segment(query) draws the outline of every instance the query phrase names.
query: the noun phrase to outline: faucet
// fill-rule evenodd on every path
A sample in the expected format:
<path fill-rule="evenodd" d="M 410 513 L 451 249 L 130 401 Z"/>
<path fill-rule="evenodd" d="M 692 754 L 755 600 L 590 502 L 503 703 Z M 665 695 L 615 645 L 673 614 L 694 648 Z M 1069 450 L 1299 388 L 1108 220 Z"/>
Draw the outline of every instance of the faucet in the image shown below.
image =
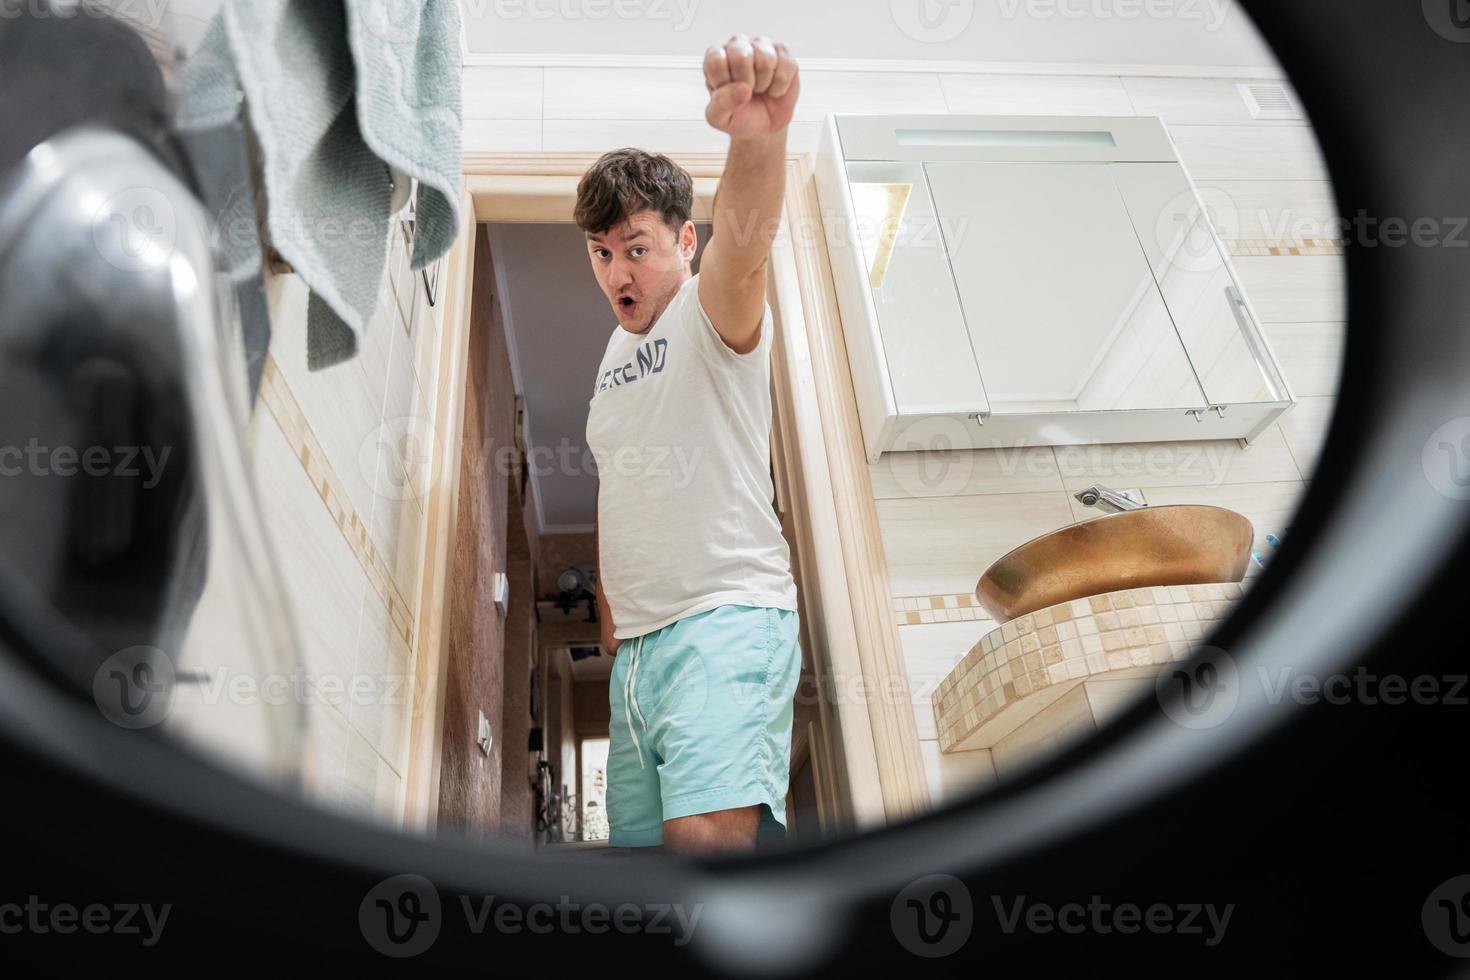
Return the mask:
<path fill-rule="evenodd" d="M 1116 513 L 1146 508 L 1148 505 L 1140 490 L 1116 491 L 1101 485 L 1093 485 L 1078 492 L 1073 496 L 1085 506 L 1094 506 L 1110 513 Z"/>

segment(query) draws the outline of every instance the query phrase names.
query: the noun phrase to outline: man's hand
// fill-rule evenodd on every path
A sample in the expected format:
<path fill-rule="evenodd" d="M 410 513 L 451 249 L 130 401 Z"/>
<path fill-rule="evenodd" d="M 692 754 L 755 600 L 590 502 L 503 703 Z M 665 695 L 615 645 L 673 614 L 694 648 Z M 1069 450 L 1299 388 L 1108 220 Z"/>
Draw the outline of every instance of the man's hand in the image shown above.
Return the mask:
<path fill-rule="evenodd" d="M 732 137 L 713 207 L 713 229 L 700 266 L 698 299 L 726 346 L 736 354 L 748 354 L 759 345 L 767 285 L 766 267 L 780 220 L 785 177 L 787 133 L 799 92 L 798 66 L 785 44 L 764 38 L 737 35 L 724 45 L 709 48 L 705 58 L 705 80 L 711 96 L 706 116 L 711 125 Z"/>
<path fill-rule="evenodd" d="M 704 58 L 705 79 L 710 98 L 706 113 L 709 123 L 735 140 L 769 135 L 786 128 L 791 121 L 800 88 L 797 63 L 784 43 L 759 36 L 751 38 L 738 33 L 723 45 L 710 46 Z"/>
<path fill-rule="evenodd" d="M 624 640 L 613 636 L 615 626 L 605 614 L 600 621 L 600 643 L 609 656 L 616 656 L 617 649 Z"/>
<path fill-rule="evenodd" d="M 617 648 L 623 640 L 613 637 L 615 626 L 605 594 L 601 571 L 603 567 L 600 550 L 599 520 L 594 518 L 594 552 L 596 556 L 595 585 L 595 600 L 597 604 L 598 619 L 600 627 L 600 643 L 604 651 L 610 656 L 615 656 Z M 597 492 L 598 509 L 600 514 L 600 481 Z"/>

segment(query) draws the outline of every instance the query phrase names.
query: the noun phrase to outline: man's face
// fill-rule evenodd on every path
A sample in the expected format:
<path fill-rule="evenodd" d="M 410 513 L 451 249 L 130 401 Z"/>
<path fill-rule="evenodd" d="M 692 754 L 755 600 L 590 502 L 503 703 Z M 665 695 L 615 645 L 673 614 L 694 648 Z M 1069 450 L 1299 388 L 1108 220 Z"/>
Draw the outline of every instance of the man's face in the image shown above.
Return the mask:
<path fill-rule="evenodd" d="M 677 233 L 654 211 L 642 211 L 600 234 L 587 234 L 587 246 L 593 270 L 623 329 L 633 333 L 645 333 L 662 313 L 678 290 L 689 277 L 688 270 L 698 244 L 694 223 L 687 220 Z"/>

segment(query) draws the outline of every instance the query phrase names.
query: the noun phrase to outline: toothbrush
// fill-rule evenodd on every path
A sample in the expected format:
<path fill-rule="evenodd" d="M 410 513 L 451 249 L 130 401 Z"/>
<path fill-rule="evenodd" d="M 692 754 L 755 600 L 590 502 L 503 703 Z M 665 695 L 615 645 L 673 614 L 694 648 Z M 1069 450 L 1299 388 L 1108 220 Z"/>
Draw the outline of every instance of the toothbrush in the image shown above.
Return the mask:
<path fill-rule="evenodd" d="M 1260 568 L 1264 569 L 1266 566 L 1266 561 L 1259 551 L 1253 547 L 1251 550 L 1251 557 Z M 1264 536 L 1267 543 L 1271 545 L 1273 551 L 1280 547 L 1280 539 L 1273 533 L 1268 533 Z"/>

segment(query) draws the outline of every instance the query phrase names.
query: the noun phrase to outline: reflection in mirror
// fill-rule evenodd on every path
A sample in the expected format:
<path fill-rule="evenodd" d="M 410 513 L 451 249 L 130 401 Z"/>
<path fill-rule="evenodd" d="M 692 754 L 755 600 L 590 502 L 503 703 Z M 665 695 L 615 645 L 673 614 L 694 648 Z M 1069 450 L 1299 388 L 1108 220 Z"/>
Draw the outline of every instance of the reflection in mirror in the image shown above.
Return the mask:
<path fill-rule="evenodd" d="M 1263 347 L 1260 331 L 1220 248 L 1208 212 L 1200 203 L 1185 173 L 1176 165 L 1139 163 L 1111 168 L 1127 202 L 1131 217 L 1186 351 L 1211 405 L 1287 401 L 1286 387 Z"/>
<path fill-rule="evenodd" d="M 895 244 L 902 226 L 907 204 L 913 189 L 913 184 L 854 183 L 851 187 L 855 210 L 859 217 L 859 234 L 863 235 L 862 246 L 868 261 L 868 278 L 870 287 L 878 291 L 883 287 Z M 870 229 L 877 234 L 866 234 Z"/>
<path fill-rule="evenodd" d="M 946 231 L 936 210 L 920 163 L 863 161 L 846 164 L 858 218 L 855 232 L 862 247 L 879 329 L 887 352 L 895 399 L 902 406 L 920 406 L 933 402 L 935 391 L 964 391 L 983 402 L 984 392 L 976 362 L 947 356 L 957 342 L 967 347 L 963 312 L 944 248 Z"/>
<path fill-rule="evenodd" d="M 940 214 L 955 222 L 955 234 L 946 244 L 992 410 L 999 414 L 1202 407 L 1206 405 L 1108 164 L 932 162 L 923 164 Z"/>

